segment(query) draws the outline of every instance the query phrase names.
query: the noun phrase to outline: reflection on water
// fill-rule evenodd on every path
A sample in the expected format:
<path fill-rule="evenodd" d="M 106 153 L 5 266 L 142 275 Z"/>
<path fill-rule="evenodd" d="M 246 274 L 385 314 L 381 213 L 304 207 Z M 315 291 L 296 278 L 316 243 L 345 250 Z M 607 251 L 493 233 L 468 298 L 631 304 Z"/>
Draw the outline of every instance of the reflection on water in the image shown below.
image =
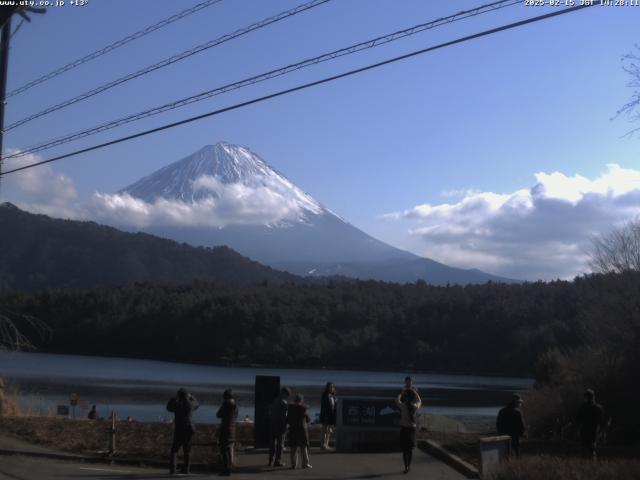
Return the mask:
<path fill-rule="evenodd" d="M 17 389 L 17 396 L 23 407 L 35 413 L 46 414 L 58 405 L 69 404 L 69 393 L 78 393 L 80 402 L 75 415 L 84 416 L 92 404 L 97 405 L 100 415 L 105 416 L 114 409 L 121 418 L 131 417 L 143 421 L 165 421 L 171 418 L 165 409 L 166 401 L 181 387 L 185 387 L 197 397 L 201 404 L 195 419 L 199 422 L 212 423 L 224 388 L 233 388 L 240 408 L 240 419 L 246 415 L 253 416 L 253 386 L 256 375 L 279 375 L 283 384 L 304 395 L 311 408 L 312 417 L 319 412 L 320 395 L 327 380 L 337 384 L 339 396 L 389 397 L 395 395 L 401 386 L 405 373 L 360 371 L 221 367 L 131 359 L 33 353 L 0 352 L 0 375 Z M 526 389 L 531 383 L 531 379 L 441 374 L 411 374 L 423 397 L 424 411 L 444 415 L 475 416 L 494 416 L 501 405 L 507 401 L 511 392 Z"/>

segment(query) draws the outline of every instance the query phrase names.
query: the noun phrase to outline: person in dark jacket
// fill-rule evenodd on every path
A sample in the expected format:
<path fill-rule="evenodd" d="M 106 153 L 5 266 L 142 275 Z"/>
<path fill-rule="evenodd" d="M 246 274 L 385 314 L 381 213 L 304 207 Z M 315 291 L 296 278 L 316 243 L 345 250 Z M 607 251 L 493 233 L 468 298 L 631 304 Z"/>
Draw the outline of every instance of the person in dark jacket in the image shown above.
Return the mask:
<path fill-rule="evenodd" d="M 176 474 L 177 453 L 182 447 L 184 456 L 184 464 L 182 469 L 182 473 L 188 474 L 190 467 L 190 459 L 191 443 L 195 428 L 192 422 L 192 414 L 199 406 L 198 401 L 183 388 L 179 388 L 177 396 L 170 399 L 166 407 L 167 410 L 174 413 L 174 432 L 173 441 L 170 454 L 170 474 Z"/>
<path fill-rule="evenodd" d="M 91 420 L 97 420 L 98 418 L 98 414 L 97 410 L 96 405 L 93 405 L 91 409 L 88 414 L 88 419 Z"/>
<path fill-rule="evenodd" d="M 320 420 L 322 425 L 321 438 L 321 450 L 329 450 L 330 437 L 335 427 L 336 421 L 336 387 L 332 382 L 328 382 L 322 395 L 321 401 Z"/>
<path fill-rule="evenodd" d="M 526 433 L 526 427 L 522 410 L 523 401 L 520 395 L 514 394 L 509 404 L 501 409 L 499 412 L 496 423 L 497 430 L 500 435 L 507 435 L 511 437 L 511 448 L 513 453 L 518 456 L 520 453 L 520 438 Z"/>
<path fill-rule="evenodd" d="M 270 438 L 269 447 L 269 460 L 268 465 L 277 467 L 286 465 L 282 461 L 282 456 L 284 445 L 284 438 L 286 433 L 287 423 L 288 400 L 291 395 L 290 389 L 286 387 L 282 387 L 279 396 L 275 398 L 269 407 L 269 434 Z"/>
<path fill-rule="evenodd" d="M 290 427 L 289 434 L 289 441 L 291 449 L 291 468 L 294 469 L 297 467 L 297 453 L 300 449 L 302 460 L 302 468 L 312 468 L 309 459 L 309 435 L 308 426 L 310 419 L 308 413 L 308 406 L 303 403 L 303 395 L 297 394 L 294 403 L 288 405 L 287 423 Z"/>
<path fill-rule="evenodd" d="M 417 420 L 417 414 L 422 405 L 421 399 L 416 389 L 405 384 L 405 388 L 401 391 L 396 399 L 396 403 L 400 409 L 400 442 L 403 454 L 404 468 L 404 474 L 409 473 L 411 466 L 413 451 L 416 444 Z"/>
<path fill-rule="evenodd" d="M 231 474 L 232 450 L 235 442 L 236 426 L 236 422 L 238 414 L 238 409 L 231 390 L 228 389 L 223 392 L 223 403 L 219 408 L 216 415 L 221 421 L 217 431 L 218 439 L 218 443 L 223 461 L 223 468 L 221 475 L 227 476 Z"/>
<path fill-rule="evenodd" d="M 584 393 L 584 401 L 580 408 L 577 420 L 580 430 L 580 435 L 582 447 L 582 452 L 585 457 L 595 460 L 597 457 L 596 446 L 599 430 L 603 420 L 604 414 L 602 406 L 595 402 L 595 392 L 591 389 L 587 389 Z"/>

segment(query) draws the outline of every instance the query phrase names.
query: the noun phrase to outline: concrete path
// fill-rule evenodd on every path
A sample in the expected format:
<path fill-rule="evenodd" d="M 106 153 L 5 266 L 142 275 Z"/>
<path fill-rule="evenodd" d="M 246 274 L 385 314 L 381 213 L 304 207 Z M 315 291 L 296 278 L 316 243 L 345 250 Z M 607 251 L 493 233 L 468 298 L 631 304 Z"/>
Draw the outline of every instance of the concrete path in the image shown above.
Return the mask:
<path fill-rule="evenodd" d="M 325 452 L 312 447 L 311 456 L 312 469 L 291 469 L 287 466 L 276 468 L 266 466 L 267 454 L 262 452 L 239 454 L 233 477 L 239 479 L 261 479 L 280 480 L 289 479 L 338 480 L 353 480 L 376 479 L 387 480 L 416 478 L 434 480 L 462 480 L 464 476 L 419 449 L 415 449 L 412 470 L 409 474 L 403 474 L 402 455 L 398 453 L 353 454 Z M 114 480 L 145 480 L 169 478 L 167 469 L 131 467 L 126 465 L 82 461 L 83 457 L 67 454 L 0 435 L 0 465 L 0 480 L 91 479 Z M 199 478 L 216 478 L 218 473 L 202 474 L 190 475 Z M 289 462 L 289 456 L 285 453 L 285 461 Z M 41 455 L 51 455 L 47 458 Z"/>
<path fill-rule="evenodd" d="M 0 451 L 14 451 L 41 454 L 60 454 L 61 452 L 50 448 L 44 447 L 13 438 L 0 435 Z M 74 455 L 65 453 L 64 455 Z"/>
<path fill-rule="evenodd" d="M 232 476 L 240 480 L 259 479 L 281 480 L 288 479 L 339 480 L 353 480 L 376 479 L 387 480 L 416 478 L 434 480 L 456 480 L 465 478 L 451 468 L 416 449 L 413 470 L 405 476 L 402 472 L 401 454 L 360 454 L 312 453 L 312 469 L 269 468 L 264 466 L 264 455 L 248 454 L 237 457 L 239 464 Z M 0 457 L 0 480 L 58 480 L 63 479 L 142 480 L 163 479 L 169 477 L 166 470 L 131 467 L 126 466 L 54 460 L 14 455 Z M 218 474 L 192 474 L 191 477 L 202 478 L 217 478 Z"/>

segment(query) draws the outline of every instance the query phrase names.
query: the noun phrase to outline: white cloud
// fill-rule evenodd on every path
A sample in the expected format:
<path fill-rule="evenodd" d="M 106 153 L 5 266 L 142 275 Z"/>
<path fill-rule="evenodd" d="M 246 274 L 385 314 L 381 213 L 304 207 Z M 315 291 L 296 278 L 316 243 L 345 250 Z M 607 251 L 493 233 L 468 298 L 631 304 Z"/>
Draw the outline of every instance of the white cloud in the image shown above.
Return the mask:
<path fill-rule="evenodd" d="M 202 226 L 219 228 L 232 224 L 255 225 L 272 225 L 302 218 L 306 212 L 320 209 L 301 193 L 288 194 L 282 185 L 265 182 L 255 185 L 239 183 L 226 184 L 211 176 L 202 176 L 194 181 L 194 191 L 208 191 L 212 195 L 199 195 L 197 201 L 190 203 L 174 200 L 158 199 L 151 203 L 125 194 L 111 194 L 96 192 L 87 199 L 80 199 L 71 179 L 54 171 L 48 164 L 8 175 L 2 179 L 2 201 L 11 201 L 21 208 L 36 213 L 42 213 L 54 217 L 87 220 L 113 225 L 140 228 L 151 226 Z M 11 169 L 42 160 L 34 155 L 27 155 L 19 158 L 6 160 L 5 169 Z"/>
<path fill-rule="evenodd" d="M 3 201 L 11 201 L 26 210 L 38 213 L 42 213 L 54 216 L 73 217 L 73 204 L 77 200 L 78 194 L 72 180 L 62 174 L 55 173 L 50 165 L 46 164 L 35 168 L 31 168 L 2 177 L 1 192 Z M 7 159 L 4 163 L 4 171 L 39 162 L 42 159 L 34 155 L 30 154 L 19 158 Z M 17 151 L 9 149 L 7 153 L 11 154 Z"/>
<path fill-rule="evenodd" d="M 559 172 L 535 174 L 536 182 L 532 187 L 505 194 L 468 190 L 458 203 L 425 204 L 403 211 L 386 214 L 381 217 L 390 220 L 408 219 L 413 226 L 407 231 L 419 253 L 442 262 L 466 268 L 478 268 L 506 276 L 534 280 L 538 279 L 567 278 L 586 272 L 589 238 L 640 214 L 640 170 L 626 169 L 611 163 L 605 172 L 593 181 L 580 175 L 568 176 Z"/>

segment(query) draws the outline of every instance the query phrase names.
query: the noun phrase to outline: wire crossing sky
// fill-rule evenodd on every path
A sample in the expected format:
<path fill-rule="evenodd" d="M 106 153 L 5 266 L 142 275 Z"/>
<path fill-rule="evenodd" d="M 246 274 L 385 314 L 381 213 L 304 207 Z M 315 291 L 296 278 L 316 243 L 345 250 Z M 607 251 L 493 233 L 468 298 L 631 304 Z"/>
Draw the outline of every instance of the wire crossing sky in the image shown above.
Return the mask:
<path fill-rule="evenodd" d="M 585 4 L 542 15 L 475 34 L 423 49 L 377 63 L 292 88 L 218 110 L 150 130 L 84 149 L 39 162 L 27 165 L 0 173 L 1 176 L 21 171 L 91 151 L 127 141 L 206 118 L 224 113 L 243 107 L 316 86 L 390 64 L 442 48 L 476 39 L 482 37 L 547 19 L 593 6 L 589 4 Z"/>
<path fill-rule="evenodd" d="M 173 64 L 214 47 L 275 23 L 324 4 L 332 0 L 313 0 L 297 7 L 280 13 L 226 35 L 222 36 L 173 56 L 102 85 L 98 87 L 41 111 L 30 115 L 7 126 L 4 131 L 9 131 L 38 118 L 97 95 L 119 85 Z"/>
<path fill-rule="evenodd" d="M 20 87 L 8 92 L 5 97 L 8 98 L 24 92 L 35 86 L 45 82 L 55 77 L 106 54 L 131 42 L 147 35 L 187 16 L 198 12 L 206 8 L 222 1 L 223 0 L 206 0 L 154 24 L 110 44 L 98 50 L 93 52 L 37 78 Z M 21 22 L 12 34 L 15 34 L 22 24 Z"/>
<path fill-rule="evenodd" d="M 69 135 L 33 146 L 21 149 L 16 153 L 8 155 L 2 158 L 13 158 L 39 152 L 85 137 L 154 115 L 178 108 L 238 89 L 277 77 L 344 56 L 354 54 L 364 50 L 381 46 L 385 44 L 441 26 L 503 8 L 519 4 L 521 0 L 501 0 L 470 10 L 462 11 L 452 15 L 423 23 L 346 47 L 257 75 L 181 99 L 118 119 Z M 46 113 L 42 113 L 9 126 L 6 131 Z M 317 0 L 300 7 L 311 8 L 329 0 Z M 293 11 L 289 11 L 272 18 L 283 18 L 283 15 L 291 15 Z M 264 21 L 254 25 L 265 25 Z"/>

